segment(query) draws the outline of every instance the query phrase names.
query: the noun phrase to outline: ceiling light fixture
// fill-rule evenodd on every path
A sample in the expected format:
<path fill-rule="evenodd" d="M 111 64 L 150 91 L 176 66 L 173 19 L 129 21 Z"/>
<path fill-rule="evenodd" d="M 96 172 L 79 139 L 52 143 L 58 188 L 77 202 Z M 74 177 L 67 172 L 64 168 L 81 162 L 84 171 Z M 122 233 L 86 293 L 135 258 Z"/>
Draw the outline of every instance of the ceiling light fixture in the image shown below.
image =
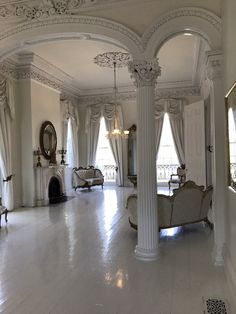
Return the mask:
<path fill-rule="evenodd" d="M 130 55 L 128 53 L 120 52 L 108 52 L 101 54 L 97 55 L 94 59 L 94 63 L 102 67 L 108 67 L 113 68 L 114 74 L 114 85 L 113 89 L 114 95 L 114 104 L 115 106 L 114 111 L 115 109 L 114 116 L 114 124 L 113 129 L 106 134 L 107 138 L 111 139 L 114 138 L 116 139 L 120 137 L 128 139 L 129 132 L 128 130 L 124 130 L 120 127 L 119 118 L 118 120 L 117 101 L 117 91 L 118 93 L 116 78 L 116 72 L 117 68 L 121 68 L 122 67 L 127 66 L 127 64 L 131 59 Z"/>

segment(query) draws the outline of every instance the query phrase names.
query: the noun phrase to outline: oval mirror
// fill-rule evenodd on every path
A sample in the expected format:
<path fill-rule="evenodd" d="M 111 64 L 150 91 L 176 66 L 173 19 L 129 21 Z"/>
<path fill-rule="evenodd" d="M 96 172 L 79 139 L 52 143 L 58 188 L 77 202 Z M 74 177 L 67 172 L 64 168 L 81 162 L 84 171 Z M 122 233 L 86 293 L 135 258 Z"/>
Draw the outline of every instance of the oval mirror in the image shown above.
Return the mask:
<path fill-rule="evenodd" d="M 41 151 L 43 155 L 46 159 L 51 160 L 53 155 L 55 155 L 56 150 L 57 146 L 57 138 L 55 129 L 53 125 L 50 121 L 46 121 L 42 124 L 40 132 L 40 145 Z"/>

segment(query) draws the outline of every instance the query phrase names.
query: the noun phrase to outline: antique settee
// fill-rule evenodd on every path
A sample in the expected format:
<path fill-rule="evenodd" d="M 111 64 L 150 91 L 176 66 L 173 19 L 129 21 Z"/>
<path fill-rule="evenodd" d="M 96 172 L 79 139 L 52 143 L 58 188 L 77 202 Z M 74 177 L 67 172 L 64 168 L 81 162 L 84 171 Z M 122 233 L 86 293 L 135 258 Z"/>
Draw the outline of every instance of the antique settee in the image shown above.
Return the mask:
<path fill-rule="evenodd" d="M 86 188 L 90 189 L 92 186 L 101 185 L 103 189 L 104 179 L 104 177 L 100 170 L 93 167 L 94 166 L 90 166 L 87 168 L 80 167 L 78 168 L 73 168 L 73 187 L 76 192 L 77 187 L 78 188 Z"/>
<path fill-rule="evenodd" d="M 196 185 L 193 181 L 186 181 L 182 187 L 173 190 L 173 195 L 169 196 L 160 194 L 157 194 L 158 208 L 158 219 L 159 229 L 166 228 L 174 227 L 197 222 L 204 221 L 209 224 L 210 228 L 214 226 L 208 219 L 208 213 L 211 206 L 213 187 L 211 186 L 204 190 L 204 186 L 200 186 Z M 137 194 L 133 194 L 128 197 L 126 207 L 128 211 L 129 215 L 129 220 L 131 227 L 137 229 L 137 223 L 138 219 L 137 214 Z"/>

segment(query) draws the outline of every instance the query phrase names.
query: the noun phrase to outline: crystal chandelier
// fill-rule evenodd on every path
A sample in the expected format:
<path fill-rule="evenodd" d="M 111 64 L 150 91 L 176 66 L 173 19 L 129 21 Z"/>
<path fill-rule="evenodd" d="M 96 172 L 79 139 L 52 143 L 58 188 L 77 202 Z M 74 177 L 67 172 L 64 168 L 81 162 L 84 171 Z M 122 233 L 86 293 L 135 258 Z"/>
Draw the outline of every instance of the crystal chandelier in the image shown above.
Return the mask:
<path fill-rule="evenodd" d="M 94 63 L 102 67 L 108 67 L 113 68 L 114 74 L 114 85 L 113 89 L 114 95 L 114 125 L 112 130 L 107 132 L 106 137 L 110 139 L 114 138 L 116 139 L 120 137 L 123 138 L 127 139 L 129 134 L 129 130 L 124 130 L 120 128 L 118 117 L 117 102 L 117 92 L 116 73 L 117 67 L 120 68 L 126 66 L 127 66 L 127 64 L 130 60 L 131 59 L 129 54 L 128 53 L 120 52 L 108 52 L 101 54 L 97 55 L 94 59 Z"/>

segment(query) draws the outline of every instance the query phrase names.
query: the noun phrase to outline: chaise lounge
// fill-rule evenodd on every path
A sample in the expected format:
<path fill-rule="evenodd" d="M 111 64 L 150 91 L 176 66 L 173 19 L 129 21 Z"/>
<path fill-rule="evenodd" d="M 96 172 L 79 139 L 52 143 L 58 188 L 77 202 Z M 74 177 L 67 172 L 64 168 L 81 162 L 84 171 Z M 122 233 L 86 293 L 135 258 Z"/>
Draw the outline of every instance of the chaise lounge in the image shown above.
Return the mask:
<path fill-rule="evenodd" d="M 88 168 L 78 167 L 80 168 L 74 168 L 73 171 L 73 187 L 76 192 L 77 187 L 78 188 L 86 188 L 91 189 L 92 186 L 101 185 L 103 189 L 104 179 L 104 177 L 102 173 L 99 169 L 94 168 L 93 166 L 89 166 Z"/>
<path fill-rule="evenodd" d="M 157 194 L 158 202 L 158 217 L 159 229 L 174 227 L 197 222 L 205 221 L 212 229 L 213 225 L 208 219 L 208 213 L 211 206 L 213 187 L 209 186 L 205 191 L 204 186 L 200 186 L 196 185 L 193 181 L 187 181 L 182 187 L 174 190 L 172 196 Z M 129 215 L 129 222 L 132 228 L 137 229 L 138 222 L 137 211 L 137 194 L 133 194 L 128 197 L 126 207 L 128 211 Z"/>

